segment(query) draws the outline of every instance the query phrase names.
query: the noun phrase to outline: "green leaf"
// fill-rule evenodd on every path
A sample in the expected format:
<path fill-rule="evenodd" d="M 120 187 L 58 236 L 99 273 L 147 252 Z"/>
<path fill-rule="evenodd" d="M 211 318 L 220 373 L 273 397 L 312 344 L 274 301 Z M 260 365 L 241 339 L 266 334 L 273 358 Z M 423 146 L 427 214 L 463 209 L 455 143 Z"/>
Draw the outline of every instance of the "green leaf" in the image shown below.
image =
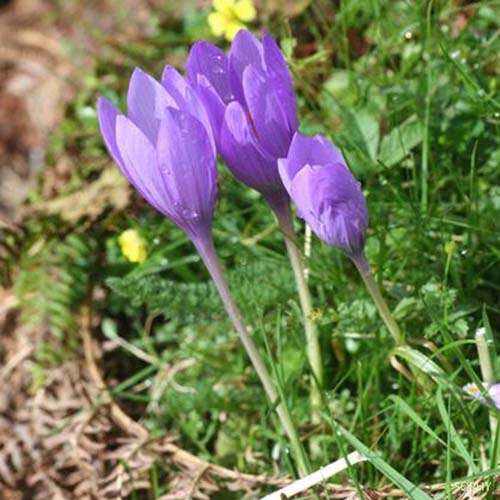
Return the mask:
<path fill-rule="evenodd" d="M 380 134 L 378 118 L 368 110 L 364 109 L 356 113 L 356 122 L 360 132 L 364 140 L 365 146 L 370 158 L 375 161 L 379 144 Z"/>
<path fill-rule="evenodd" d="M 389 398 L 391 400 L 410 418 L 421 428 L 437 441 L 446 446 L 446 444 L 434 431 L 408 404 L 400 396 L 394 395 L 390 395 Z"/>
<path fill-rule="evenodd" d="M 432 359 L 420 352 L 408 346 L 399 346 L 393 349 L 392 353 L 402 358 L 413 366 L 431 377 L 437 382 L 439 382 L 446 379 L 446 374 Z"/>
<path fill-rule="evenodd" d="M 460 455 L 467 464 L 470 470 L 475 473 L 479 472 L 475 463 L 474 459 L 468 450 L 454 426 L 451 420 L 451 418 L 446 408 L 442 393 L 441 388 L 438 388 L 436 395 L 437 406 L 444 424 L 448 432 L 450 440 L 459 452 Z"/>
<path fill-rule="evenodd" d="M 422 142 L 422 129 L 421 124 L 417 121 L 414 115 L 400 125 L 391 130 L 383 139 L 380 148 L 379 159 L 386 167 L 391 167 L 397 164 L 415 147 Z"/>

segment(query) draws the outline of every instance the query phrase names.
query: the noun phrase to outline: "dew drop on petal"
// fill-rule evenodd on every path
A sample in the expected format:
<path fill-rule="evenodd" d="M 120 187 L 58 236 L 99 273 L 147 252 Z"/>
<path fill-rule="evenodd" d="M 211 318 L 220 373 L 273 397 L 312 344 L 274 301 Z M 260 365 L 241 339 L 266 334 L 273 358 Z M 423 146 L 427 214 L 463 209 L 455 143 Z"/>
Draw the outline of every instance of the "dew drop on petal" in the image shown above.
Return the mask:
<path fill-rule="evenodd" d="M 200 214 L 196 211 L 187 207 L 180 202 L 175 202 L 174 206 L 180 216 L 186 220 L 195 221 L 199 220 L 200 216 Z"/>

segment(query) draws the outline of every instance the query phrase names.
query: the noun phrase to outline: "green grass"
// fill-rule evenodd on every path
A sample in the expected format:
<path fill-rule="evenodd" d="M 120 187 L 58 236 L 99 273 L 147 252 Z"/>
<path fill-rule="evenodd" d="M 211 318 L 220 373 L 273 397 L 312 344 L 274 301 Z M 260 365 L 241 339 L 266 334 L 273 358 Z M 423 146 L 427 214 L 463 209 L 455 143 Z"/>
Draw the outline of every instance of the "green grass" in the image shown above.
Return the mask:
<path fill-rule="evenodd" d="M 313 239 L 310 280 L 319 325 L 325 365 L 324 424 L 319 430 L 309 428 L 308 368 L 300 312 L 281 236 L 264 201 L 234 180 L 222 164 L 220 170 L 220 197 L 214 221 L 215 240 L 238 304 L 254 331 L 254 338 L 280 382 L 280 389 L 302 435 L 315 432 L 321 445 L 321 455 L 310 460 L 313 470 L 355 449 L 367 454 L 370 460 L 336 479 L 375 488 L 394 483 L 414 499 L 430 498 L 417 487 L 427 484 L 458 481 L 469 476 L 493 475 L 496 463 L 481 461 L 481 452 L 491 453 L 487 408 L 467 399 L 460 386 L 481 376 L 473 339 L 476 328 L 485 325 L 494 341 L 499 330 L 500 237 L 500 132 L 498 2 L 483 1 L 462 6 L 454 1 L 417 2 L 367 0 L 361 1 L 315 2 L 290 21 L 274 14 L 267 27 L 289 53 L 298 96 L 302 131 L 326 133 L 341 147 L 352 170 L 362 183 L 369 207 L 370 223 L 366 252 L 406 337 L 419 355 L 395 348 L 351 262 L 340 252 Z M 121 350 L 119 360 L 108 360 L 119 383 L 112 392 L 157 435 L 176 432 L 181 446 L 207 460 L 249 472 L 273 474 L 273 460 L 283 474 L 296 472 L 281 430 L 194 249 L 181 232 L 135 198 L 126 211 L 108 211 L 91 224 L 59 226 L 42 219 L 28 221 L 29 241 L 59 239 L 61 232 L 81 233 L 99 247 L 90 282 L 107 291 L 95 306 L 107 335 L 117 335 L 158 359 L 156 366 L 134 357 L 130 350 Z M 203 14 L 188 8 L 184 18 L 159 11 L 151 38 L 117 46 L 101 35 L 102 50 L 93 74 L 85 75 L 86 86 L 68 109 L 65 124 L 53 138 L 46 168 L 61 154 L 70 154 L 81 167 L 68 189 L 82 188 L 109 166 L 97 129 L 96 119 L 80 110 L 94 107 L 96 95 L 104 94 L 122 106 L 130 70 L 137 64 L 158 76 L 166 61 L 182 62 L 194 38 L 207 35 Z M 138 226 L 148 242 L 148 260 L 138 267 L 126 262 L 118 250 L 117 237 L 122 229 Z M 404 365 L 423 364 L 431 376 L 422 390 L 390 365 L 392 354 Z M 188 359 L 192 360 L 151 402 L 162 363 L 177 367 Z M 164 493 L 162 462 L 150 474 L 156 497 Z M 303 225 L 297 220 L 296 229 L 303 235 Z M 450 490 L 440 498 L 454 498 Z"/>

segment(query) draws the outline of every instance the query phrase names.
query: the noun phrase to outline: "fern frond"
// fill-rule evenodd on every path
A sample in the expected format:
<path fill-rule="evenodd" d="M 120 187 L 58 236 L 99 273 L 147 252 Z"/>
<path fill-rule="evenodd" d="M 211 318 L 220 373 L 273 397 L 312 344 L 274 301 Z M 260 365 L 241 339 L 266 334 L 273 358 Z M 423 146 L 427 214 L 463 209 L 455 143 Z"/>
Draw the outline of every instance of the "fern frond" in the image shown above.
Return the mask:
<path fill-rule="evenodd" d="M 71 334 L 76 328 L 75 312 L 88 292 L 89 282 L 95 260 L 95 251 L 96 245 L 95 240 L 71 234 L 61 241 L 54 238 L 42 244 L 40 249 L 33 254 L 27 252 L 21 259 L 19 273 L 15 282 L 15 290 L 20 302 L 24 320 L 30 323 L 40 324 L 44 323 L 48 325 L 52 333 L 61 340 L 71 343 Z"/>

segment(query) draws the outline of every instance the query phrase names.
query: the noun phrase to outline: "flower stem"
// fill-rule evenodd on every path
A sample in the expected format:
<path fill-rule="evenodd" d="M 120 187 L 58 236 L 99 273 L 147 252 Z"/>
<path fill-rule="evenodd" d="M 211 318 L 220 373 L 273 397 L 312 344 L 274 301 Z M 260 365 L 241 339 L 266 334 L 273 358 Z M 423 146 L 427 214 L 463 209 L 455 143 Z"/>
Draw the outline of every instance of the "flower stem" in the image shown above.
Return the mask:
<path fill-rule="evenodd" d="M 260 379 L 271 405 L 275 405 L 279 401 L 279 396 L 270 374 L 253 341 L 234 301 L 224 276 L 223 270 L 215 250 L 211 236 L 194 242 L 196 247 L 208 270 L 214 282 L 226 310 L 233 324 Z M 300 476 L 305 476 L 309 470 L 303 448 L 289 411 L 285 404 L 279 403 L 275 408 L 284 430 L 288 437 L 296 459 Z"/>
<path fill-rule="evenodd" d="M 406 343 L 400 329 L 387 305 L 375 280 L 365 256 L 363 254 L 351 257 L 357 268 L 385 324 L 397 345 L 402 345 Z"/>
<path fill-rule="evenodd" d="M 476 332 L 475 336 L 482 377 L 484 384 L 488 387 L 496 381 L 491 355 L 486 336 L 486 332 L 484 328 L 480 328 Z M 498 428 L 498 421 L 496 416 L 491 411 L 489 418 L 492 444 L 492 451 L 495 455 L 494 460 L 494 464 L 496 467 L 498 460 L 498 444 L 496 444 Z"/>
<path fill-rule="evenodd" d="M 273 208 L 275 212 L 285 239 L 285 243 L 294 275 L 300 303 L 303 315 L 308 359 L 313 373 L 313 379 L 311 384 L 312 423 L 317 424 L 321 422 L 320 413 L 322 399 L 320 390 L 323 384 L 323 367 L 317 325 L 312 319 L 313 307 L 304 267 L 300 251 L 297 245 L 288 200 L 287 203 Z"/>
<path fill-rule="evenodd" d="M 305 258 L 304 274 L 307 282 L 309 275 L 309 268 L 307 265 L 311 255 L 312 232 L 310 225 L 306 224 L 305 225 L 304 248 L 304 260 Z"/>

